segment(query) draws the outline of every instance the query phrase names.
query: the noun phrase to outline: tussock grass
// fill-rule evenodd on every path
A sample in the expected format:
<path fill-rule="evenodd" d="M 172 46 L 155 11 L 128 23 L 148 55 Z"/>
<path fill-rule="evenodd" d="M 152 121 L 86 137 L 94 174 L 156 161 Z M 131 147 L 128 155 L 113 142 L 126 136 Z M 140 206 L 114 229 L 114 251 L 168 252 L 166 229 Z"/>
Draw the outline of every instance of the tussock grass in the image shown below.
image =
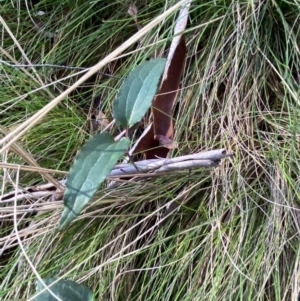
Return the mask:
<path fill-rule="evenodd" d="M 28 298 L 34 294 L 36 275 L 23 254 L 28 256 L 38 274 L 44 277 L 56 276 L 85 283 L 95 292 L 97 300 L 296 300 L 299 296 L 300 210 L 299 187 L 299 27 L 300 5 L 298 1 L 275 1 L 193 1 L 186 36 L 188 57 L 177 104 L 174 111 L 175 137 L 180 146 L 172 155 L 188 153 L 225 146 L 236 157 L 225 161 L 215 170 L 200 170 L 156 178 L 152 177 L 135 182 L 124 181 L 111 188 L 103 188 L 84 213 L 64 233 L 57 233 L 55 229 L 62 210 L 62 201 L 47 202 L 47 198 L 1 204 L 0 244 L 5 250 L 0 259 L 0 299 Z M 33 8 L 5 3 L 1 14 L 17 41 L 18 46 L 2 26 L 1 60 L 10 61 L 14 58 L 18 64 L 51 64 L 78 67 L 91 67 L 136 32 L 136 26 L 127 13 L 129 1 L 70 2 L 44 0 Z M 91 134 L 89 122 L 92 98 L 101 94 L 100 110 L 111 121 L 111 103 L 123 79 L 134 66 L 154 53 L 165 57 L 171 38 L 176 15 L 174 14 L 146 35 L 140 49 L 138 44 L 132 45 L 125 55 L 111 62 L 101 71 L 114 77 L 98 73 L 71 94 L 18 141 L 22 146 L 42 167 L 67 171 L 76 152 Z M 51 67 L 19 68 L 1 64 L 1 125 L 8 130 L 14 129 L 78 79 L 78 70 Z M 2 194 L 15 188 L 44 183 L 43 178 L 36 173 L 10 170 L 2 170 Z M 139 22 L 144 25 L 165 11 L 165 2 L 154 1 L 136 1 Z M 47 14 L 39 18 L 46 24 L 43 30 L 36 28 L 30 17 L 36 10 L 44 10 Z M 2 156 L 2 162 L 26 164 L 22 158 L 11 152 Z M 166 206 L 173 201 L 182 205 L 166 217 Z M 121 129 L 115 124 L 112 131 L 117 134 Z M 14 211 L 18 230 L 14 232 Z M 168 1 L 169 7 L 177 1 Z M 55 37 L 48 38 L 49 33 L 54 33 Z M 34 90 L 49 84 L 45 89 Z"/>

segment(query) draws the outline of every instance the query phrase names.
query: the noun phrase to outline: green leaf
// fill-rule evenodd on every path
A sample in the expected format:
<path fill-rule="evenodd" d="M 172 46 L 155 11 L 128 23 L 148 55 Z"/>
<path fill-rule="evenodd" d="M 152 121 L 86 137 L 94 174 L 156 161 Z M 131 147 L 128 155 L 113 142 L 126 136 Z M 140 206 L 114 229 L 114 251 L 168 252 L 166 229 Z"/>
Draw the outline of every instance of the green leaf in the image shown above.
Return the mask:
<path fill-rule="evenodd" d="M 113 168 L 122 155 L 124 154 L 128 147 L 130 142 L 128 138 L 123 138 L 119 141 L 115 142 L 113 137 L 108 133 L 95 134 L 85 145 L 84 145 L 75 159 L 75 161 L 67 177 L 66 184 L 66 190 L 64 196 L 64 210 L 60 221 L 59 228 L 60 230 L 66 227 L 71 221 L 77 217 L 89 201 L 93 196 L 100 185 Z"/>
<path fill-rule="evenodd" d="M 147 61 L 145 61 L 135 68 L 124 81 L 119 91 L 113 104 L 113 115 L 117 122 L 121 123 L 124 127 L 128 128 L 141 120 L 151 105 L 154 97 L 156 93 L 160 78 L 164 69 L 164 67 L 167 59 L 160 58 Z"/>
<path fill-rule="evenodd" d="M 59 280 L 49 288 L 52 292 L 54 294 L 62 300 L 65 301 L 93 301 L 93 294 L 91 290 L 83 284 L 79 284 L 75 282 L 67 280 Z M 37 301 L 57 301 L 58 299 L 56 298 L 47 291 L 44 286 L 40 281 L 37 281 L 37 292 L 44 291 L 32 300 Z M 48 286 L 52 284 L 57 279 L 51 278 L 46 278 L 48 279 L 43 279 L 44 283 Z"/>

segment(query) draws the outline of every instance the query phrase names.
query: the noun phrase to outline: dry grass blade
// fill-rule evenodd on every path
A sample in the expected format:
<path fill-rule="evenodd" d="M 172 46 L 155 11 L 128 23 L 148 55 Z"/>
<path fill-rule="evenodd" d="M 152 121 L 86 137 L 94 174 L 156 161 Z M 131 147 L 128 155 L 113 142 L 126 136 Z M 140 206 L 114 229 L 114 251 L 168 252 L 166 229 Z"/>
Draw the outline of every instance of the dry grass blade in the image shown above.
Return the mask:
<path fill-rule="evenodd" d="M 226 148 L 235 158 L 222 160 L 216 168 L 200 168 L 182 172 L 149 173 L 122 175 L 122 179 L 110 178 L 101 187 L 85 211 L 62 234 L 55 231 L 63 206 L 61 199 L 48 199 L 55 189 L 51 183 L 44 187 L 40 172 L 57 171 L 52 176 L 59 182 L 68 170 L 76 153 L 90 136 L 87 117 L 91 99 L 101 94 L 99 109 L 110 120 L 113 99 L 122 82 L 134 67 L 154 53 L 166 58 L 173 38 L 177 15 L 170 15 L 144 36 L 142 49 L 138 40 L 128 48 L 128 52 L 109 62 L 101 71 L 114 77 L 97 74 L 88 80 L 47 113 L 42 122 L 28 130 L 17 143 L 44 169 L 21 170 L 28 163 L 13 152 L 5 152 L 0 173 L 2 184 L 1 195 L 9 198 L 0 202 L 0 247 L 3 251 L 0 260 L 0 300 L 29 299 L 35 294 L 36 273 L 42 277 L 54 276 L 84 283 L 94 291 L 96 300 L 136 301 L 141 300 L 187 301 L 194 300 L 222 301 L 241 300 L 263 300 L 282 301 L 299 299 L 300 209 L 300 186 L 299 80 L 300 5 L 294 1 L 192 1 L 189 12 L 188 26 L 185 31 L 186 47 L 186 61 L 173 113 L 173 140 L 178 141 L 178 148 L 173 150 L 170 160 L 213 149 Z M 106 1 L 73 1 L 71 6 L 65 1 L 44 0 L 30 10 L 31 14 L 40 9 L 47 13 L 44 19 L 51 31 L 62 30 L 52 41 L 37 33 L 22 3 L 15 9 L 4 1 L 2 17 L 31 62 L 67 66 L 94 66 L 137 32 L 136 24 L 128 14 L 129 3 Z M 32 70 L 0 65 L 1 88 L 0 93 L 1 126 L 11 132 L 49 103 L 48 93 L 42 90 Z M 61 70 L 47 68 L 35 68 L 45 85 L 55 97 L 73 85 L 81 76 L 71 69 Z M 143 26 L 162 14 L 177 1 L 164 2 L 153 0 L 135 2 L 138 22 Z M 2 58 L 19 63 L 27 62 L 18 47 L 3 28 Z M 114 123 L 108 129 L 115 137 L 122 134 L 123 128 Z M 38 187 L 45 190 L 31 192 L 37 198 L 22 195 L 24 188 Z M 25 252 L 33 266 L 24 259 Z M 153 126 L 147 134 L 154 136 Z M 145 124 L 151 124 L 146 117 Z"/>

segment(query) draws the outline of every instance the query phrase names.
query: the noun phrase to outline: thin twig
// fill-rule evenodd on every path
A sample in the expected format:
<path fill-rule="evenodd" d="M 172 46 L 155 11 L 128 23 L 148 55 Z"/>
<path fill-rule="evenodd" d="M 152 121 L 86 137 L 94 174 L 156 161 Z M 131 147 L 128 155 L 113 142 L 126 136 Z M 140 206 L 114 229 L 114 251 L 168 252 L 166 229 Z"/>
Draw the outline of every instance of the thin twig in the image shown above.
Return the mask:
<path fill-rule="evenodd" d="M 142 178 L 146 176 L 153 176 L 164 175 L 167 173 L 171 173 L 203 167 L 207 168 L 212 167 L 216 167 L 222 159 L 232 157 L 234 154 L 228 154 L 225 149 L 220 149 L 216 150 L 213 150 L 201 152 L 194 154 L 168 159 L 153 159 L 136 162 L 134 164 L 128 163 L 117 164 L 111 172 L 107 175 L 106 179 L 110 180 L 129 177 Z M 38 186 L 33 186 L 8 193 L 0 197 L 0 201 L 3 202 L 8 203 L 15 199 L 19 201 L 27 198 L 32 199 L 37 199 L 44 196 L 48 196 L 57 192 L 53 184 L 48 183 Z M 53 170 L 42 169 L 44 173 L 49 172 L 56 172 Z M 61 180 L 59 184 L 65 187 L 65 180 Z M 22 170 L 22 166 L 18 165 L 18 169 Z"/>

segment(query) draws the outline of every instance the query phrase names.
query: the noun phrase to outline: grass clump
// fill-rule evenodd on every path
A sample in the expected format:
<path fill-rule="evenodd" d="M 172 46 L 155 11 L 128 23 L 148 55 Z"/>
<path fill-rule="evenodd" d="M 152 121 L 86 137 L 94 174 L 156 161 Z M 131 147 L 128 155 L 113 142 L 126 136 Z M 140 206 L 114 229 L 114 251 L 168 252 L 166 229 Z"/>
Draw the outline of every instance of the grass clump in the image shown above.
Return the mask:
<path fill-rule="evenodd" d="M 94 291 L 96 300 L 297 300 L 299 281 L 299 228 L 299 116 L 299 23 L 300 3 L 290 1 L 268 1 L 262 2 L 218 1 L 193 1 L 186 34 L 188 57 L 180 91 L 174 113 L 175 139 L 180 145 L 173 155 L 190 153 L 224 146 L 235 155 L 234 159 L 225 161 L 217 168 L 142 180 L 138 182 L 126 181 L 113 188 L 99 191 L 96 199 L 87 209 L 65 232 L 57 233 L 55 229 L 62 210 L 62 201 L 48 202 L 43 199 L 16 202 L 16 212 L 13 201 L 1 204 L 1 226 L 0 243 L 2 250 L 0 276 L 0 300 L 31 297 L 35 289 L 36 272 L 43 277 L 60 277 L 84 283 Z M 51 64 L 78 67 L 90 67 L 107 55 L 137 31 L 134 21 L 128 14 L 129 1 L 112 2 L 108 1 L 53 1 L 44 0 L 36 4 L 16 6 L 9 2 L 2 6 L 2 22 L 3 42 L 0 49 L 1 60 L 15 64 Z M 140 62 L 156 52 L 159 57 L 167 55 L 177 14 L 173 14 L 148 34 L 141 44 L 133 44 L 123 56 L 112 61 L 99 72 L 70 94 L 39 123 L 25 134 L 18 142 L 42 167 L 64 171 L 68 170 L 78 150 L 91 134 L 89 121 L 92 117 L 92 99 L 97 95 L 101 96 L 99 110 L 111 121 L 111 104 L 124 77 Z M 64 68 L 42 67 L 30 68 L 9 66 L 2 63 L 0 96 L 1 124 L 7 131 L 14 129 L 78 79 L 80 70 Z M 13 189 L 44 183 L 43 178 L 37 173 L 6 169 L 1 172 L 2 194 Z M 153 1 L 136 1 L 139 23 L 144 25 L 165 11 L 165 2 Z M 25 160 L 10 152 L 2 155 L 2 162 L 25 164 Z M 167 204 L 172 201 L 182 204 L 171 216 L 164 216 Z M 111 131 L 117 134 L 121 129 L 115 124 Z M 36 17 L 37 10 L 46 11 L 45 15 Z M 24 252 L 34 267 L 34 271 L 25 257 Z M 174 5 L 177 1 L 168 1 L 168 6 Z M 37 22 L 44 23 L 43 27 L 36 27 Z M 61 173 L 53 176 L 61 180 Z"/>

